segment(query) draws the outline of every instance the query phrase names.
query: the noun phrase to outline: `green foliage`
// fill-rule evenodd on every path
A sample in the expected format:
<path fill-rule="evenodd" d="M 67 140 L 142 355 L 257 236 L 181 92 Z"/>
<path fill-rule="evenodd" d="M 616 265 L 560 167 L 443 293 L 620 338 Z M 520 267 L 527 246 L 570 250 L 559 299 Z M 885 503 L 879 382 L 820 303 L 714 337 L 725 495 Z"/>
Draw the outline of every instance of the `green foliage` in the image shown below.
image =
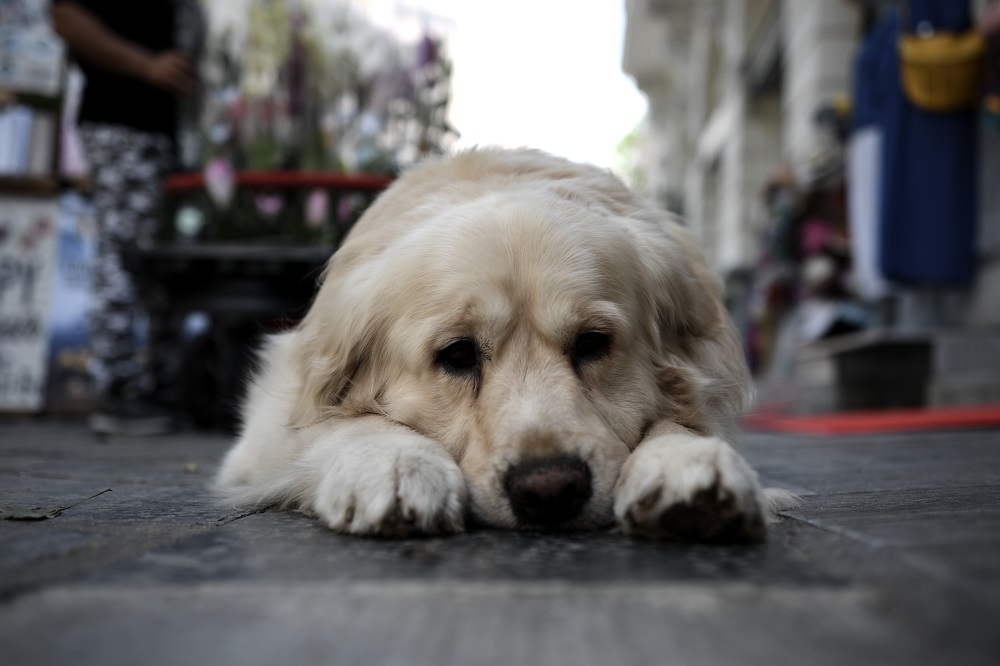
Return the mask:
<path fill-rule="evenodd" d="M 641 165 L 641 148 L 645 137 L 646 127 L 645 118 L 637 124 L 618 144 L 616 148 L 616 163 L 613 170 L 620 177 L 635 191 L 647 195 L 648 182 L 646 174 Z"/>

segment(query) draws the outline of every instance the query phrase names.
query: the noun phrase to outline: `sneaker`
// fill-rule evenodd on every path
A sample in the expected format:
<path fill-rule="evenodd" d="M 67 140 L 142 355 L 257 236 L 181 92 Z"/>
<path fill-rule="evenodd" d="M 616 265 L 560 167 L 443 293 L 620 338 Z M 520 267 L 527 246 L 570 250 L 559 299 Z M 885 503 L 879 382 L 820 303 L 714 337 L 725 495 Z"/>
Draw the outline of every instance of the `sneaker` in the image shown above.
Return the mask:
<path fill-rule="evenodd" d="M 172 412 L 157 404 L 144 395 L 126 393 L 116 396 L 108 396 L 101 400 L 96 411 L 91 414 L 88 425 L 94 434 L 131 436 L 148 436 L 164 434 L 174 431 L 176 425 Z"/>

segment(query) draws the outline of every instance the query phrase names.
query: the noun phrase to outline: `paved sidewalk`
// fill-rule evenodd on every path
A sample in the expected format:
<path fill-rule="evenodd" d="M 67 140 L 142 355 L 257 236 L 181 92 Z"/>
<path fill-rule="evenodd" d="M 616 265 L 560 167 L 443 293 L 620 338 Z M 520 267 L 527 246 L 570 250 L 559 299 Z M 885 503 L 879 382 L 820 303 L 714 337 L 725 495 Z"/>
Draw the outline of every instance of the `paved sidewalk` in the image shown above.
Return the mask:
<path fill-rule="evenodd" d="M 545 535 L 481 531 L 450 538 L 397 541 L 340 537 L 300 514 L 274 511 L 242 516 L 217 507 L 205 487 L 228 441 L 221 436 L 187 433 L 163 438 L 95 440 L 78 424 L 0 422 L 0 505 L 23 507 L 69 504 L 107 488 L 114 490 L 42 521 L 0 520 L 0 660 L 5 666 L 88 665 L 443 664 L 601 664 L 996 664 L 1000 650 L 1000 476 L 1000 431 L 962 431 L 832 439 L 747 433 L 742 446 L 765 480 L 803 493 L 806 504 L 776 525 L 766 545 L 724 547 L 690 546 L 629 540 L 616 533 Z"/>

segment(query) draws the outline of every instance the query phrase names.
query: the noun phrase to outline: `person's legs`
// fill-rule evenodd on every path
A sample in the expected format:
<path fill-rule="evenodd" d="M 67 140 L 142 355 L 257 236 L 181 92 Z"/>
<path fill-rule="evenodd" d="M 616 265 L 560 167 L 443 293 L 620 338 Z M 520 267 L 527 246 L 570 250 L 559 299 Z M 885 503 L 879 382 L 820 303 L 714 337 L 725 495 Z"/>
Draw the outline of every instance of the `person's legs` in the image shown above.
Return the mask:
<path fill-rule="evenodd" d="M 99 407 L 90 421 L 94 430 L 116 434 L 151 434 L 171 429 L 173 423 L 169 414 L 151 404 L 144 396 L 143 373 L 145 368 L 140 358 L 135 326 L 144 316 L 132 275 L 125 270 L 123 254 L 130 248 L 150 241 L 155 231 L 162 197 L 162 178 L 170 163 L 170 142 L 166 136 L 113 125 L 84 124 L 79 130 L 90 167 L 93 203 L 98 233 L 92 283 L 92 302 L 89 325 L 92 376 L 100 396 Z"/>

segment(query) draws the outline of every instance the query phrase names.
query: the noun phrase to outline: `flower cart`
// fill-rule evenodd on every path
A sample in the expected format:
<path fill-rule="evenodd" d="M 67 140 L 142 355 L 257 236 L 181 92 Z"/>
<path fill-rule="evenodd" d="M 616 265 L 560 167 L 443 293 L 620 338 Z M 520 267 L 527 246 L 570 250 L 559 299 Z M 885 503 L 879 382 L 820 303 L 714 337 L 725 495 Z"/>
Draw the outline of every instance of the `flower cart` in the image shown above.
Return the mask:
<path fill-rule="evenodd" d="M 214 210 L 206 193 L 204 176 L 199 173 L 174 174 L 166 182 L 167 212 L 159 240 L 149 247 L 135 248 L 127 259 L 150 314 L 149 344 L 154 375 L 166 386 L 165 391 L 199 426 L 233 428 L 237 419 L 236 406 L 250 368 L 253 348 L 261 333 L 276 332 L 291 325 L 302 316 L 311 302 L 322 267 L 361 212 L 391 179 L 376 175 L 270 171 L 235 173 L 233 199 L 226 211 Z"/>
<path fill-rule="evenodd" d="M 255 340 L 264 332 L 280 330 L 301 317 L 311 301 L 322 266 L 366 207 L 401 169 L 430 155 L 445 153 L 456 134 L 447 121 L 452 66 L 430 17 L 421 15 L 411 29 L 376 24 L 349 4 L 307 0 L 250 0 L 247 12 L 224 11 L 222 3 L 209 4 L 209 36 L 201 60 L 202 97 L 183 108 L 177 148 L 183 171 L 166 180 L 166 204 L 158 239 L 152 246 L 135 250 L 129 261 L 152 316 L 149 334 L 153 374 L 174 389 L 170 392 L 201 426 L 232 426 Z"/>

